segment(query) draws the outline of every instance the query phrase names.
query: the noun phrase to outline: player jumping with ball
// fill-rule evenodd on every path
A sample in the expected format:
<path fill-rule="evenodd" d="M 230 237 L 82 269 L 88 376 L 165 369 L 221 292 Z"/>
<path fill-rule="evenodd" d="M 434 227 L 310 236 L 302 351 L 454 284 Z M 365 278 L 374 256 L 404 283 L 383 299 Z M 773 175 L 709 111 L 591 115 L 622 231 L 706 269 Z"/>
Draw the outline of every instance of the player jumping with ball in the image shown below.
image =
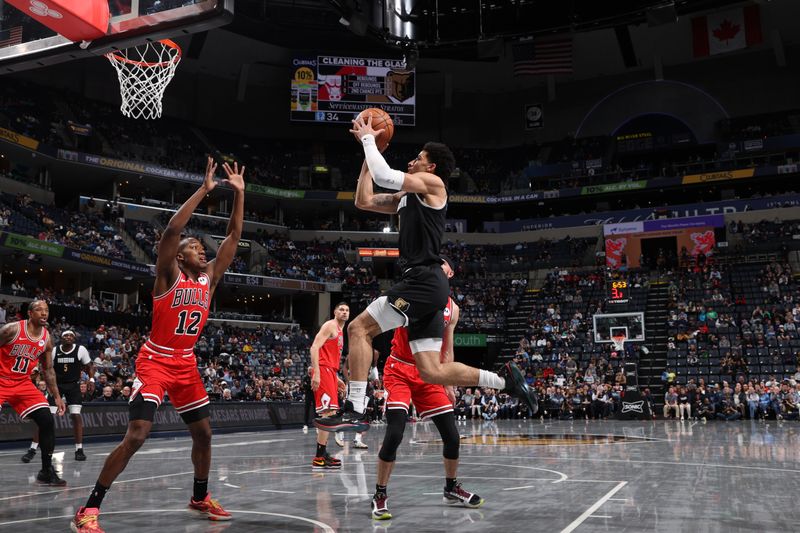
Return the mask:
<path fill-rule="evenodd" d="M 391 169 L 379 150 L 376 140 L 385 130 L 373 130 L 371 114 L 366 121 L 359 115 L 350 131 L 363 146 L 365 157 L 355 194 L 356 207 L 364 210 L 399 216 L 399 267 L 402 274 L 401 280 L 368 306 L 348 327 L 350 380 L 348 396 L 343 409 L 337 415 L 315 419 L 315 426 L 327 431 L 363 431 L 370 428 L 365 416 L 367 379 L 372 355 L 372 339 L 378 334 L 401 327 L 407 327 L 409 344 L 422 380 L 430 384 L 478 386 L 500 389 L 518 396 L 534 413 L 539 409 L 535 393 L 529 389 L 519 368 L 513 363 L 507 363 L 501 371 L 501 375 L 455 362 L 440 362 L 440 354 L 444 329 L 444 312 L 449 296 L 448 280 L 441 267 L 442 261 L 439 254 L 444 233 L 448 197 L 447 180 L 455 167 L 454 157 L 447 145 L 428 141 L 414 159 L 410 161 L 406 172 Z M 377 195 L 373 190 L 373 182 L 381 187 L 399 192 Z"/>

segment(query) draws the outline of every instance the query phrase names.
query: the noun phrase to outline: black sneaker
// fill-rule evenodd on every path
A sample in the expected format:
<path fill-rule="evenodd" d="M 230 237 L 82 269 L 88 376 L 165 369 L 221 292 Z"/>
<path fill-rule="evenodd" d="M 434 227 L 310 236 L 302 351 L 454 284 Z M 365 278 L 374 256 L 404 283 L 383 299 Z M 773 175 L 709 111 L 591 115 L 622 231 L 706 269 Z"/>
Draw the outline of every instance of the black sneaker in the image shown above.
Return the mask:
<path fill-rule="evenodd" d="M 392 516 L 388 509 L 388 498 L 386 492 L 376 492 L 372 500 L 372 518 L 375 520 L 384 520 L 391 519 Z"/>
<path fill-rule="evenodd" d="M 503 391 L 518 398 L 527 405 L 534 416 L 538 411 L 538 399 L 535 391 L 528 386 L 520 369 L 514 362 L 507 362 L 500 370 L 497 374 L 505 379 L 506 385 Z"/>
<path fill-rule="evenodd" d="M 78 461 L 86 461 L 87 457 L 84 452 L 82 448 L 75 451 L 75 460 Z"/>
<path fill-rule="evenodd" d="M 453 489 L 448 491 L 446 487 L 443 492 L 443 502 L 449 505 L 459 504 L 469 508 L 477 508 L 483 505 L 484 499 L 477 495 L 469 492 L 463 489 L 460 482 L 453 487 Z"/>
<path fill-rule="evenodd" d="M 54 467 L 50 466 L 47 470 L 43 469 L 39 471 L 36 479 L 40 484 L 44 484 L 52 486 L 66 486 L 67 482 L 59 477 L 56 472 Z"/>
<path fill-rule="evenodd" d="M 321 457 L 314 457 L 312 461 L 312 470 L 318 471 L 321 470 L 339 470 L 342 468 L 342 464 L 341 460 L 333 457 L 327 453 Z"/>
<path fill-rule="evenodd" d="M 36 453 L 36 449 L 31 448 L 21 457 L 21 461 L 24 463 L 30 463 L 33 458 L 35 457 Z"/>
<path fill-rule="evenodd" d="M 361 432 L 369 430 L 369 423 L 364 413 L 360 414 L 356 413 L 353 409 L 351 401 L 346 401 L 343 408 L 335 414 L 325 417 L 319 417 L 314 420 L 314 425 L 318 428 L 325 431 L 332 432 L 348 431 L 355 432 Z"/>

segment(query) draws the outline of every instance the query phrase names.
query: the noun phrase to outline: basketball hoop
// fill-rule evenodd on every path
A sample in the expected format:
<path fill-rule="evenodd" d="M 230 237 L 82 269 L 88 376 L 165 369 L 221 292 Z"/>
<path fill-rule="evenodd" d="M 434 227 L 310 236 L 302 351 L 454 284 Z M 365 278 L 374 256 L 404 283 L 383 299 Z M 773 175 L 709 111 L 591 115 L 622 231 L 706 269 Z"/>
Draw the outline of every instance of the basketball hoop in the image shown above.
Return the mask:
<path fill-rule="evenodd" d="M 175 42 L 165 39 L 122 50 L 111 52 L 105 55 L 117 71 L 122 99 L 120 110 L 124 116 L 136 119 L 140 118 L 149 119 L 159 118 L 162 113 L 162 100 L 165 89 L 173 77 L 181 57 L 181 49 Z"/>
<path fill-rule="evenodd" d="M 611 337 L 611 340 L 614 345 L 616 351 L 622 353 L 624 349 L 624 344 L 626 340 L 626 335 L 615 335 Z"/>

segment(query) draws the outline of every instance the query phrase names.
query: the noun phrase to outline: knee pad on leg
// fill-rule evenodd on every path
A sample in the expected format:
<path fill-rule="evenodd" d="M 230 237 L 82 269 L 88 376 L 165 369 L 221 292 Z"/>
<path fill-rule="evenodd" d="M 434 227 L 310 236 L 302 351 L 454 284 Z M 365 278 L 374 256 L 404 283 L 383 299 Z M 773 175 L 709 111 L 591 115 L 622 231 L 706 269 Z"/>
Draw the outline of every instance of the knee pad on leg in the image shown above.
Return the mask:
<path fill-rule="evenodd" d="M 48 430 L 54 427 L 54 420 L 53 415 L 48 407 L 42 407 L 28 414 L 27 418 L 35 422 L 39 428 L 40 432 Z"/>
<path fill-rule="evenodd" d="M 407 412 L 402 409 L 391 409 L 386 411 L 386 418 L 387 426 L 382 445 L 378 455 L 380 459 L 386 462 L 393 462 L 396 458 L 396 453 L 402 441 L 407 417 Z"/>
<path fill-rule="evenodd" d="M 445 459 L 452 460 L 457 460 L 459 457 L 460 443 L 460 437 L 455 422 L 455 415 L 451 412 L 447 412 L 436 416 L 432 418 L 440 434 L 443 441 L 443 455 Z"/>
<path fill-rule="evenodd" d="M 48 407 L 42 407 L 29 414 L 26 418 L 34 421 L 37 425 L 39 429 L 39 443 L 43 454 L 49 457 L 53 451 L 55 443 L 55 425 L 53 416 Z"/>

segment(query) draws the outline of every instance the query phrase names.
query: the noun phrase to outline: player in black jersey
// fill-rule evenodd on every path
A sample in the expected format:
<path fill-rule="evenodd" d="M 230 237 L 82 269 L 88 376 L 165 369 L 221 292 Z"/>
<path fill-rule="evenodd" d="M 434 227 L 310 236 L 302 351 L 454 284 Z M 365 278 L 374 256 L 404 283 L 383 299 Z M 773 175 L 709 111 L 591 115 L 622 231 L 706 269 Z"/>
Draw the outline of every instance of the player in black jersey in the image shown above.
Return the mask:
<path fill-rule="evenodd" d="M 81 415 L 82 403 L 82 396 L 80 390 L 80 383 L 81 373 L 85 366 L 89 367 L 89 375 L 93 375 L 93 366 L 88 350 L 83 346 L 75 344 L 76 334 L 70 330 L 66 330 L 61 335 L 61 343 L 53 348 L 53 362 L 59 394 L 66 399 L 74 432 L 75 442 L 75 461 L 86 461 L 82 445 L 83 435 L 83 424 Z M 39 441 L 38 429 L 35 429 L 30 449 L 26 453 L 22 458 L 22 462 L 29 463 L 35 455 Z M 55 398 L 51 394 L 46 394 L 49 402 L 51 412 L 55 414 L 56 408 Z"/>
<path fill-rule="evenodd" d="M 483 386 L 507 391 L 520 397 L 534 413 L 539 409 L 534 392 L 529 389 L 519 368 L 513 363 L 505 364 L 501 375 L 455 362 L 441 363 L 440 356 L 444 326 L 443 314 L 449 294 L 448 280 L 441 267 L 440 250 L 444 233 L 448 198 L 447 181 L 455 166 L 454 156 L 446 144 L 427 142 L 416 157 L 410 161 L 406 172 L 391 169 L 377 147 L 375 139 L 384 130 L 373 130 L 371 116 L 366 123 L 360 118 L 354 121 L 350 131 L 363 146 L 365 157 L 355 194 L 355 205 L 362 210 L 399 215 L 399 266 L 402 273 L 401 280 L 368 306 L 348 327 L 350 380 L 348 396 L 343 409 L 337 415 L 315 419 L 315 426 L 327 431 L 365 431 L 370 427 L 365 418 L 367 377 L 372 356 L 372 339 L 380 333 L 404 326 L 408 328 L 408 338 L 421 378 L 428 383 L 447 385 Z M 373 182 L 381 187 L 399 192 L 388 194 L 374 194 Z"/>

